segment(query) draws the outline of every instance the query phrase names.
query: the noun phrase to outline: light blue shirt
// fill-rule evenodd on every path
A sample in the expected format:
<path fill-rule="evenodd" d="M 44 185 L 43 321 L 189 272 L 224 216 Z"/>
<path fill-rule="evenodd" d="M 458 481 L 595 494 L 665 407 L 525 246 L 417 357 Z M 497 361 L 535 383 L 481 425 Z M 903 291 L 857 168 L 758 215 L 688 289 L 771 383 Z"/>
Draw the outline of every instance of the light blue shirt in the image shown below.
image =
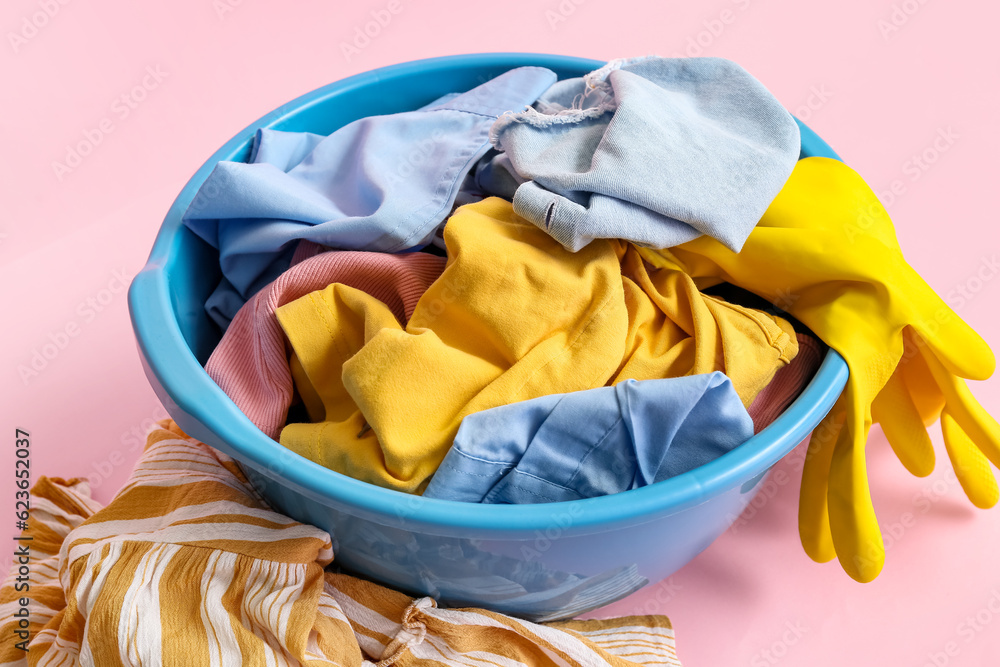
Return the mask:
<path fill-rule="evenodd" d="M 464 418 L 453 445 L 422 495 L 426 497 L 481 503 L 531 503 L 565 501 L 611 494 L 652 484 L 700 466 L 739 446 L 753 435 L 753 422 L 728 377 L 719 371 L 714 373 L 645 381 L 627 380 L 610 387 L 545 396 L 472 414 Z"/>
<path fill-rule="evenodd" d="M 706 233 L 737 252 L 789 176 L 800 152 L 799 128 L 792 117 L 760 82 L 734 62 L 719 58 L 644 58 L 614 61 L 585 77 L 559 81 L 526 112 L 505 114 L 495 123 L 491 137 L 500 154 L 485 157 L 476 173 L 477 182 L 484 191 L 513 200 L 514 211 L 546 231 L 569 250 L 576 251 L 596 238 L 621 238 L 645 247 L 669 248 Z"/>
<path fill-rule="evenodd" d="M 525 109 L 556 81 L 556 75 L 546 68 L 524 66 L 505 73 L 465 93 L 447 96 L 418 111 L 362 118 L 325 137 L 313 134 L 262 130 L 256 134 L 250 163 L 220 161 L 200 188 L 184 216 L 185 225 L 219 251 L 223 281 L 205 306 L 223 329 L 246 300 L 288 268 L 296 241 L 303 238 L 338 249 L 400 252 L 425 246 L 449 214 L 462 182 L 478 160 L 489 150 L 489 129 L 500 114 Z"/>

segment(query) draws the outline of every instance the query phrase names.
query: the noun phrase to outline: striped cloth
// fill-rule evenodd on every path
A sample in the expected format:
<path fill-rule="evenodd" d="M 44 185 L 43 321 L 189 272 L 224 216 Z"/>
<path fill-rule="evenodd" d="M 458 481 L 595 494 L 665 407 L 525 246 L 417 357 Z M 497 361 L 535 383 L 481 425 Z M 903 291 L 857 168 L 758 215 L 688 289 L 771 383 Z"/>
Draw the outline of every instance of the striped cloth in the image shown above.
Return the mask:
<path fill-rule="evenodd" d="M 270 510 L 232 460 L 184 434 L 169 420 L 151 433 L 144 453 L 123 491 L 104 509 L 91 499 L 86 481 L 43 478 L 34 486 L 29 528 L 15 544 L 30 544 L 30 593 L 16 591 L 17 561 L 0 592 L 0 665 L 190 666 L 297 665 L 320 667 L 443 665 L 486 667 L 533 665 L 678 665 L 670 620 L 662 616 L 638 616 L 596 621 L 572 621 L 541 625 L 478 609 L 441 609 L 430 597 L 417 599 L 347 575 L 323 571 L 333 558 L 330 535 Z M 21 596 L 30 595 L 28 626 L 31 638 L 27 653 L 15 646 Z"/>

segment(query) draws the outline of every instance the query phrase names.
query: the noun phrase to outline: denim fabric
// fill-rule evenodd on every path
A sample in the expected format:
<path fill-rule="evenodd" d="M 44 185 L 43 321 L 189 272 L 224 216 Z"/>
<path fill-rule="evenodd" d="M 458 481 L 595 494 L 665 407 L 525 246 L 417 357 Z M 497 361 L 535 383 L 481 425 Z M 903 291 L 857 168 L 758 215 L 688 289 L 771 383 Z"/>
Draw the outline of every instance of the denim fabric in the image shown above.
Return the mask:
<path fill-rule="evenodd" d="M 513 199 L 515 211 L 552 235 L 569 250 L 577 250 L 596 238 L 621 238 L 645 247 L 668 248 L 706 233 L 737 252 L 791 172 L 800 151 L 799 129 L 793 118 L 764 86 L 734 62 L 718 58 L 671 59 L 648 57 L 614 61 L 585 77 L 558 82 L 527 111 L 502 115 L 491 130 L 491 139 L 501 155 L 484 159 L 477 170 L 478 185 L 488 193 Z"/>
<path fill-rule="evenodd" d="M 452 446 L 423 494 L 427 497 L 482 503 L 531 503 L 564 501 L 605 495 L 645 486 L 693 469 L 735 448 L 753 435 L 753 422 L 727 376 L 719 372 L 647 381 L 627 380 L 610 387 L 546 396 L 466 415 Z"/>
<path fill-rule="evenodd" d="M 223 281 L 205 305 L 211 316 L 224 329 L 245 300 L 288 268 L 296 240 L 305 239 L 338 249 L 400 252 L 426 245 L 451 211 L 457 194 L 471 168 L 489 148 L 489 130 L 500 113 L 523 110 L 556 81 L 555 73 L 541 67 L 521 67 L 505 73 L 463 94 L 446 96 L 417 111 L 358 119 L 325 138 L 315 134 L 262 130 L 256 134 L 250 163 L 220 162 L 205 181 L 184 216 L 184 222 L 194 233 L 219 250 Z"/>

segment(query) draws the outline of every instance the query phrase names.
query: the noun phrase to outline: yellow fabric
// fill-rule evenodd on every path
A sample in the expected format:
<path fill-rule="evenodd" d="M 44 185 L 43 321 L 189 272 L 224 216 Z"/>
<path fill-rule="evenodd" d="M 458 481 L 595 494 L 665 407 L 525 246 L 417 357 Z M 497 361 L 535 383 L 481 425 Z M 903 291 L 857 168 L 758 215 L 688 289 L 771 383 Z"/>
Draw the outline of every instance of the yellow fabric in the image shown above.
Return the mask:
<path fill-rule="evenodd" d="M 460 208 L 448 222 L 444 233 L 449 259 L 444 273 L 420 299 L 406 327 L 401 326 L 381 301 L 338 283 L 278 308 L 277 317 L 292 345 L 295 382 L 308 407 L 317 395 L 324 409 L 310 407 L 310 418 L 319 423 L 290 424 L 281 431 L 279 442 L 315 462 L 364 481 L 407 492 L 421 492 L 449 448 L 464 415 L 544 395 L 595 388 L 630 378 L 647 379 L 725 371 L 746 405 L 798 351 L 794 331 L 787 321 L 700 294 L 689 276 L 674 270 L 649 270 L 634 247 L 621 241 L 597 240 L 573 254 L 545 233 L 514 214 L 510 201 L 492 198 Z"/>
<path fill-rule="evenodd" d="M 866 582 L 877 576 L 884 562 L 884 549 L 869 492 L 863 445 L 874 417 L 883 424 L 885 434 L 905 466 L 917 475 L 927 475 L 934 466 L 933 450 L 923 428 L 945 411 L 944 436 L 964 489 L 979 507 L 996 502 L 995 480 L 979 452 L 1000 467 L 1000 427 L 974 400 L 961 378 L 984 380 L 992 374 L 996 362 L 986 343 L 947 306 L 904 260 L 889 216 L 860 176 L 839 161 L 823 158 L 802 159 L 738 255 L 706 236 L 667 251 L 641 250 L 648 262 L 688 271 L 701 286 L 723 280 L 757 293 L 801 320 L 847 360 L 851 378 L 832 412 L 813 434 L 803 476 L 800 509 L 800 532 L 805 550 L 818 562 L 837 557 L 851 577 Z"/>
<path fill-rule="evenodd" d="M 440 609 L 430 597 L 416 599 L 367 581 L 323 570 L 333 559 L 330 535 L 315 527 L 299 523 L 266 507 L 233 460 L 188 437 L 169 420 L 150 434 L 145 451 L 124 490 L 104 509 L 91 499 L 87 481 L 41 478 L 32 489 L 28 528 L 13 545 L 29 563 L 14 562 L 0 590 L 0 667 L 59 665 L 212 667 L 217 666 L 387 667 L 560 664 L 568 667 L 657 665 L 678 666 L 673 629 L 667 616 L 643 616 L 537 624 L 481 609 Z"/>

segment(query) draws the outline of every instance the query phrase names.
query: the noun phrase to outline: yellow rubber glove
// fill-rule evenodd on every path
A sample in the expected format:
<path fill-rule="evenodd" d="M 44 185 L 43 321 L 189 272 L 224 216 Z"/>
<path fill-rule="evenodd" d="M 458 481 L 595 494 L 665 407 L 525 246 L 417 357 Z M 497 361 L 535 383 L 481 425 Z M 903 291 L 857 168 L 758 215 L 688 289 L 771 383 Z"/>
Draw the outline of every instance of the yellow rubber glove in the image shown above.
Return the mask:
<path fill-rule="evenodd" d="M 841 398 L 813 434 L 804 468 L 799 519 L 803 546 L 813 559 L 823 562 L 836 556 L 851 577 L 866 582 L 878 576 L 884 561 L 884 547 L 869 493 L 864 447 L 875 413 L 907 469 L 925 475 L 933 468 L 933 452 L 923 428 L 936 411 L 949 415 L 944 421 L 950 456 L 966 469 L 959 473 L 981 504 L 990 500 L 987 478 L 966 465 L 980 449 L 999 466 L 996 425 L 973 398 L 959 378 L 988 379 L 996 362 L 986 343 L 944 303 L 903 259 L 890 219 L 881 204 L 859 175 L 841 162 L 825 158 L 802 159 L 738 255 L 705 236 L 669 250 L 640 251 L 654 265 L 684 268 L 702 287 L 722 279 L 759 294 L 802 321 L 848 361 L 850 377 Z M 901 364 L 907 327 L 920 344 L 918 354 Z"/>
<path fill-rule="evenodd" d="M 883 432 L 897 456 L 907 470 L 916 476 L 925 477 L 933 471 L 935 463 L 935 452 L 923 418 L 908 389 L 902 374 L 902 367 L 898 367 L 872 404 L 872 413 L 873 421 L 881 424 Z M 936 412 L 940 413 L 940 406 Z"/>
<path fill-rule="evenodd" d="M 947 451 L 961 486 L 969 498 L 979 508 L 989 508 L 997 503 L 998 491 L 996 481 L 989 467 L 989 461 L 1000 469 L 1000 427 L 972 396 L 964 380 L 950 373 L 939 358 L 922 350 L 921 352 L 944 399 L 944 406 L 941 413 L 942 430 Z"/>
<path fill-rule="evenodd" d="M 991 508 L 1000 498 L 1000 490 L 989 467 L 990 460 L 1000 468 L 1000 432 L 995 421 L 973 399 L 964 383 L 947 372 L 933 356 L 926 358 L 922 345 L 914 341 L 913 329 L 907 328 L 904 332 L 906 351 L 896 371 L 873 405 L 873 418 L 879 423 L 898 457 L 913 474 L 921 476 L 929 474 L 934 466 L 934 451 L 924 426 L 933 423 L 940 416 L 946 450 L 961 486 L 973 504 L 981 508 Z M 951 398 L 951 408 L 945 390 Z"/>

